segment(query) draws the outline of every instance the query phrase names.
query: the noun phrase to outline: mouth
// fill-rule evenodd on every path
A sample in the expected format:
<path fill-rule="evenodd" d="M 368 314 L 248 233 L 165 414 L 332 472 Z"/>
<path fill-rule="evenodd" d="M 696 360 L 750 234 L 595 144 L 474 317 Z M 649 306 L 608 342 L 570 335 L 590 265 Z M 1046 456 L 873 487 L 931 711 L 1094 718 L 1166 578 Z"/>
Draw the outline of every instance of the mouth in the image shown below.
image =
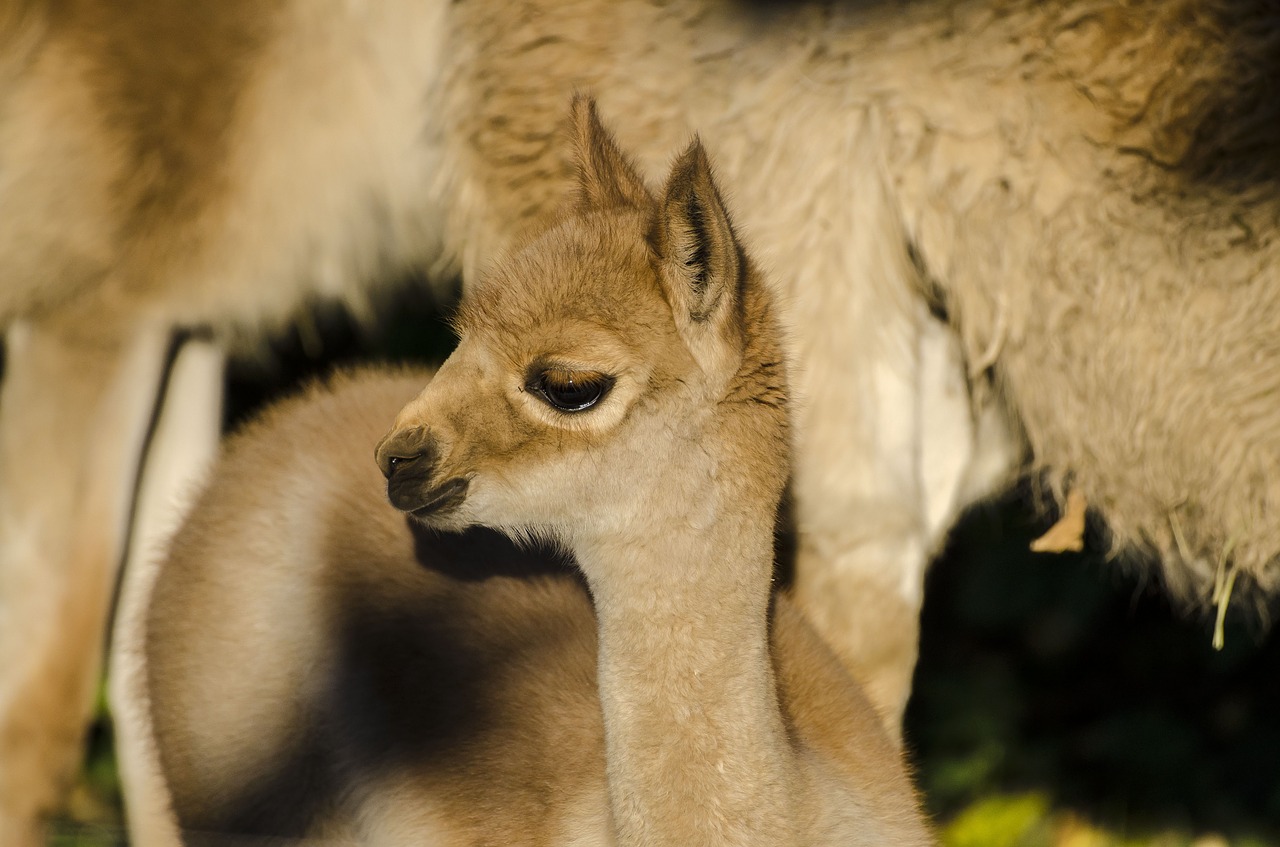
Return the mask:
<path fill-rule="evenodd" d="M 413 517 L 424 520 L 429 517 L 443 515 L 459 506 L 465 499 L 469 484 L 467 479 L 459 477 L 447 481 L 424 495 L 424 502 L 409 512 Z"/>

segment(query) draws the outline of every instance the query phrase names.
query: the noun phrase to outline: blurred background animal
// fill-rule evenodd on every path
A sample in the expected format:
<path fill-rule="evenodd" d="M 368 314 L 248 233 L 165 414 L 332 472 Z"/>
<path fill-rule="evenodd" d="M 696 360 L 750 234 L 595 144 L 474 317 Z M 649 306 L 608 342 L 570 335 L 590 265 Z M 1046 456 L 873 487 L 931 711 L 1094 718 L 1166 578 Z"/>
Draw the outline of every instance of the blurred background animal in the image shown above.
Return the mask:
<path fill-rule="evenodd" d="M 364 310 L 373 284 L 410 265 L 436 280 L 466 279 L 558 198 L 569 171 L 556 143 L 561 105 L 572 89 L 594 90 L 645 169 L 652 169 L 696 127 L 719 165 L 743 230 L 788 300 L 801 402 L 793 490 L 798 537 L 793 596 L 835 648 L 865 679 L 889 726 L 897 728 L 909 685 L 926 563 L 962 507 L 1026 467 L 1058 498 L 1072 491 L 1106 520 L 1114 545 L 1158 553 L 1163 580 L 1177 596 L 1206 601 L 1274 587 L 1280 531 L 1269 518 L 1277 496 L 1276 201 L 1277 13 L 1261 0 L 1138 2 L 923 0 L 914 3 L 578 2 L 449 4 L 424 0 L 217 3 L 8 0 L 0 9 L 0 308 L 7 352 L 0 404 L 0 841 L 24 844 L 75 758 L 97 670 L 109 596 L 133 517 L 132 555 L 147 555 L 170 522 L 148 507 L 187 490 L 215 440 L 220 349 L 279 324 L 304 300 L 330 297 Z M 214 340 L 171 355 L 172 331 L 195 328 Z M 146 445 L 179 464 L 148 462 L 139 497 L 132 496 Z M 165 375 L 173 413 L 153 414 Z"/>

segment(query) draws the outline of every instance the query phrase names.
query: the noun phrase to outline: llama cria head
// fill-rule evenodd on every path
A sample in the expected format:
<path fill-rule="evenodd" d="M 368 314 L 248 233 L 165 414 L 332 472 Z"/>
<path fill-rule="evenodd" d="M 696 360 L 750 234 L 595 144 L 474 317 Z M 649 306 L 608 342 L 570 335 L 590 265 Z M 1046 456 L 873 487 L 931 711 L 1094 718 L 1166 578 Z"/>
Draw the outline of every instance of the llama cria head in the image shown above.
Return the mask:
<path fill-rule="evenodd" d="M 545 535 L 568 543 L 585 535 L 616 536 L 644 515 L 658 532 L 664 520 L 704 521 L 728 507 L 725 496 L 777 499 L 788 471 L 786 391 L 779 336 L 768 292 L 736 239 L 702 145 L 696 140 L 675 160 L 661 196 L 654 197 L 601 123 L 591 100 L 577 97 L 571 110 L 578 184 L 576 204 L 470 288 L 456 319 L 461 343 L 421 394 L 404 408 L 376 452 L 393 505 L 442 530 L 481 523 L 517 535 Z"/>

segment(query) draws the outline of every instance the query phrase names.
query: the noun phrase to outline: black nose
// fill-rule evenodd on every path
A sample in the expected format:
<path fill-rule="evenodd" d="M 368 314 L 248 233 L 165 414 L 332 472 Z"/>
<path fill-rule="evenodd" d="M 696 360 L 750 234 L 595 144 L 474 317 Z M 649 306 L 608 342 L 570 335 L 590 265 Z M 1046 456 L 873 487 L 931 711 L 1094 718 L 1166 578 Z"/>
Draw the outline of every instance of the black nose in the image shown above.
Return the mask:
<path fill-rule="evenodd" d="M 434 439 L 424 426 L 392 431 L 376 448 L 377 463 L 387 481 L 387 494 L 392 504 L 401 510 L 411 511 L 419 506 L 424 492 L 431 488 L 432 476 L 438 453 Z"/>
<path fill-rule="evenodd" d="M 375 457 L 382 474 L 389 480 L 397 473 L 434 452 L 433 438 L 426 427 L 414 427 L 394 430 L 384 437 L 375 449 Z"/>

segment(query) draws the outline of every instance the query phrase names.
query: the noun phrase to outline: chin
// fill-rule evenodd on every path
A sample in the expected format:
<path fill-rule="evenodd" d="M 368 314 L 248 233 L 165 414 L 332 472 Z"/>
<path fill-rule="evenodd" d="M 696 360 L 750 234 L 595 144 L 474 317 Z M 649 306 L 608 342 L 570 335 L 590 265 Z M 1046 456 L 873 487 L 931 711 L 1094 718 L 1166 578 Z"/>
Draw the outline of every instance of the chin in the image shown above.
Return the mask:
<path fill-rule="evenodd" d="M 446 508 L 432 509 L 421 509 L 408 512 L 409 517 L 416 523 L 429 529 L 440 532 L 460 532 L 472 527 L 476 526 L 480 523 L 467 515 L 466 510 L 459 506 L 451 506 Z"/>

